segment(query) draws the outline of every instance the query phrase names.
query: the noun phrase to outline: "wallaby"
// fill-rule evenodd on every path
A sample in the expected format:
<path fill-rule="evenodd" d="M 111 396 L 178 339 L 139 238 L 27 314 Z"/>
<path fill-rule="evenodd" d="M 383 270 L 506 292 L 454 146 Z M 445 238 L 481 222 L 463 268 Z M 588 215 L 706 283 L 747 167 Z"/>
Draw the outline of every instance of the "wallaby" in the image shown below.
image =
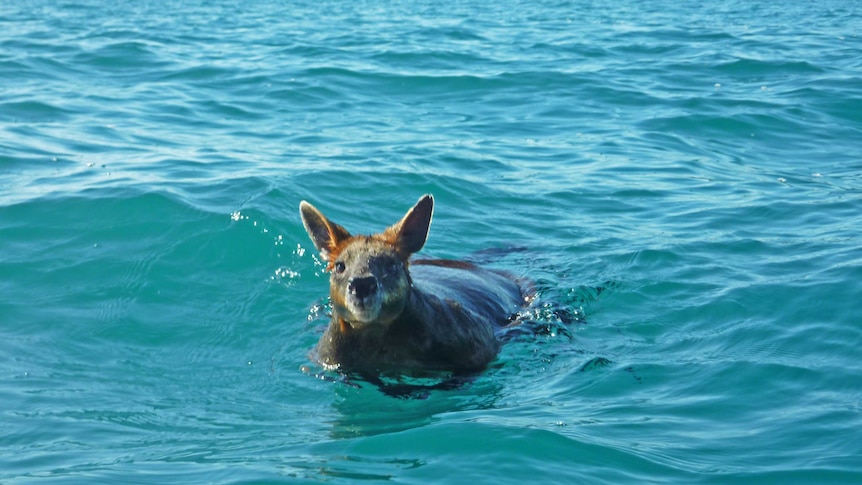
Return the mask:
<path fill-rule="evenodd" d="M 316 359 L 327 368 L 359 373 L 445 371 L 464 373 L 481 370 L 496 357 L 500 346 L 495 331 L 509 323 L 525 301 L 522 289 L 513 278 L 501 272 L 481 268 L 469 262 L 449 260 L 409 260 L 426 242 L 433 212 L 434 197 L 425 194 L 398 222 L 379 234 L 353 236 L 341 226 L 332 222 L 308 202 L 300 202 L 300 213 L 306 231 L 326 262 L 330 277 L 332 320 L 315 349 Z"/>

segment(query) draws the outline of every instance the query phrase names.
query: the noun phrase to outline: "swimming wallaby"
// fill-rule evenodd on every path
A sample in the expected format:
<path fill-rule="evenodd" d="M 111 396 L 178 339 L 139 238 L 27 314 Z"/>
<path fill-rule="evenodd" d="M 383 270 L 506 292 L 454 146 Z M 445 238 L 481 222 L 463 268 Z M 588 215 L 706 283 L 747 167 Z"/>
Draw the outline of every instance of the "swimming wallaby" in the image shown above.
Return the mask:
<path fill-rule="evenodd" d="M 439 371 L 467 372 L 480 370 L 496 357 L 500 345 L 494 331 L 507 323 L 524 303 L 522 291 L 514 279 L 500 272 L 483 269 L 471 263 L 451 260 L 408 260 L 425 245 L 433 212 L 433 197 L 425 194 L 400 221 L 378 234 L 353 236 L 341 226 L 330 221 L 312 205 L 304 201 L 300 202 L 300 212 L 305 229 L 327 265 L 330 276 L 332 319 L 316 348 L 316 357 L 324 366 L 351 372 L 406 372 Z"/>

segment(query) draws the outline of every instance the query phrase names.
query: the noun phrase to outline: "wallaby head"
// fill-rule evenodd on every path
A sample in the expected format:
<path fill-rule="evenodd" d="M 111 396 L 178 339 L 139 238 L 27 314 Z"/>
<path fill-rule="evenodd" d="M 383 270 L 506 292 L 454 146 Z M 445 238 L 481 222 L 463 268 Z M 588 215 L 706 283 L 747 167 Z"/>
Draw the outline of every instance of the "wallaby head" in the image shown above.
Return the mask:
<path fill-rule="evenodd" d="M 386 325 L 395 320 L 404 309 L 410 292 L 411 282 L 407 267 L 408 258 L 423 247 L 427 238 L 433 212 L 433 197 L 425 194 L 406 214 L 400 221 L 378 234 L 367 236 L 362 235 L 354 236 L 341 226 L 332 222 L 313 206 L 304 200 L 300 204 L 300 212 L 304 226 L 315 246 L 327 262 L 327 269 L 330 273 L 330 292 L 334 318 L 338 319 L 345 331 L 345 326 L 355 329 L 377 324 Z"/>

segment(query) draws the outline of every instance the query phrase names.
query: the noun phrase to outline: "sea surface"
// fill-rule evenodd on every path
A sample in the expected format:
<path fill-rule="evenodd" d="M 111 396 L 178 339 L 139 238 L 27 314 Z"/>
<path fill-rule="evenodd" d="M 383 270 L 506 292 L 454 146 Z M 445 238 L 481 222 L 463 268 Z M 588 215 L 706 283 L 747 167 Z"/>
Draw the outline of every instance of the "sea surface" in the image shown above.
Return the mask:
<path fill-rule="evenodd" d="M 862 483 L 862 3 L 849 1 L 355 1 L 22 1 L 0 1 L 0 483 L 495 483 Z M 475 260 L 531 281 L 538 295 L 488 370 L 454 390 L 403 378 L 420 391 L 393 397 L 374 385 L 321 369 L 308 355 L 328 322 L 328 276 L 299 219 L 298 203 L 306 199 L 353 232 L 374 233 L 393 223 L 425 192 L 436 196 L 435 217 L 422 256 Z"/>

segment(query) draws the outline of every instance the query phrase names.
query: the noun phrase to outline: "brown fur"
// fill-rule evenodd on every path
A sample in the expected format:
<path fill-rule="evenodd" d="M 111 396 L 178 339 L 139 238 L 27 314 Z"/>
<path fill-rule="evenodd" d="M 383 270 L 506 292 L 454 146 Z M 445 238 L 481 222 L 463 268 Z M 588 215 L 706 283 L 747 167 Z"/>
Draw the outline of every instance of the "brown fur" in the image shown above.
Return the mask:
<path fill-rule="evenodd" d="M 349 371 L 370 372 L 392 371 L 415 372 L 441 370 L 463 372 L 483 369 L 496 355 L 500 347 L 494 331 L 508 322 L 524 301 L 520 286 L 509 276 L 467 262 L 448 260 L 409 260 L 410 256 L 421 249 L 427 237 L 433 212 L 433 197 L 426 195 L 398 222 L 381 233 L 369 236 L 353 236 L 341 226 L 330 221 L 314 207 L 304 201 L 299 205 L 303 224 L 324 259 L 330 272 L 330 294 L 332 305 L 332 321 L 316 346 L 316 358 L 327 367 Z"/>

